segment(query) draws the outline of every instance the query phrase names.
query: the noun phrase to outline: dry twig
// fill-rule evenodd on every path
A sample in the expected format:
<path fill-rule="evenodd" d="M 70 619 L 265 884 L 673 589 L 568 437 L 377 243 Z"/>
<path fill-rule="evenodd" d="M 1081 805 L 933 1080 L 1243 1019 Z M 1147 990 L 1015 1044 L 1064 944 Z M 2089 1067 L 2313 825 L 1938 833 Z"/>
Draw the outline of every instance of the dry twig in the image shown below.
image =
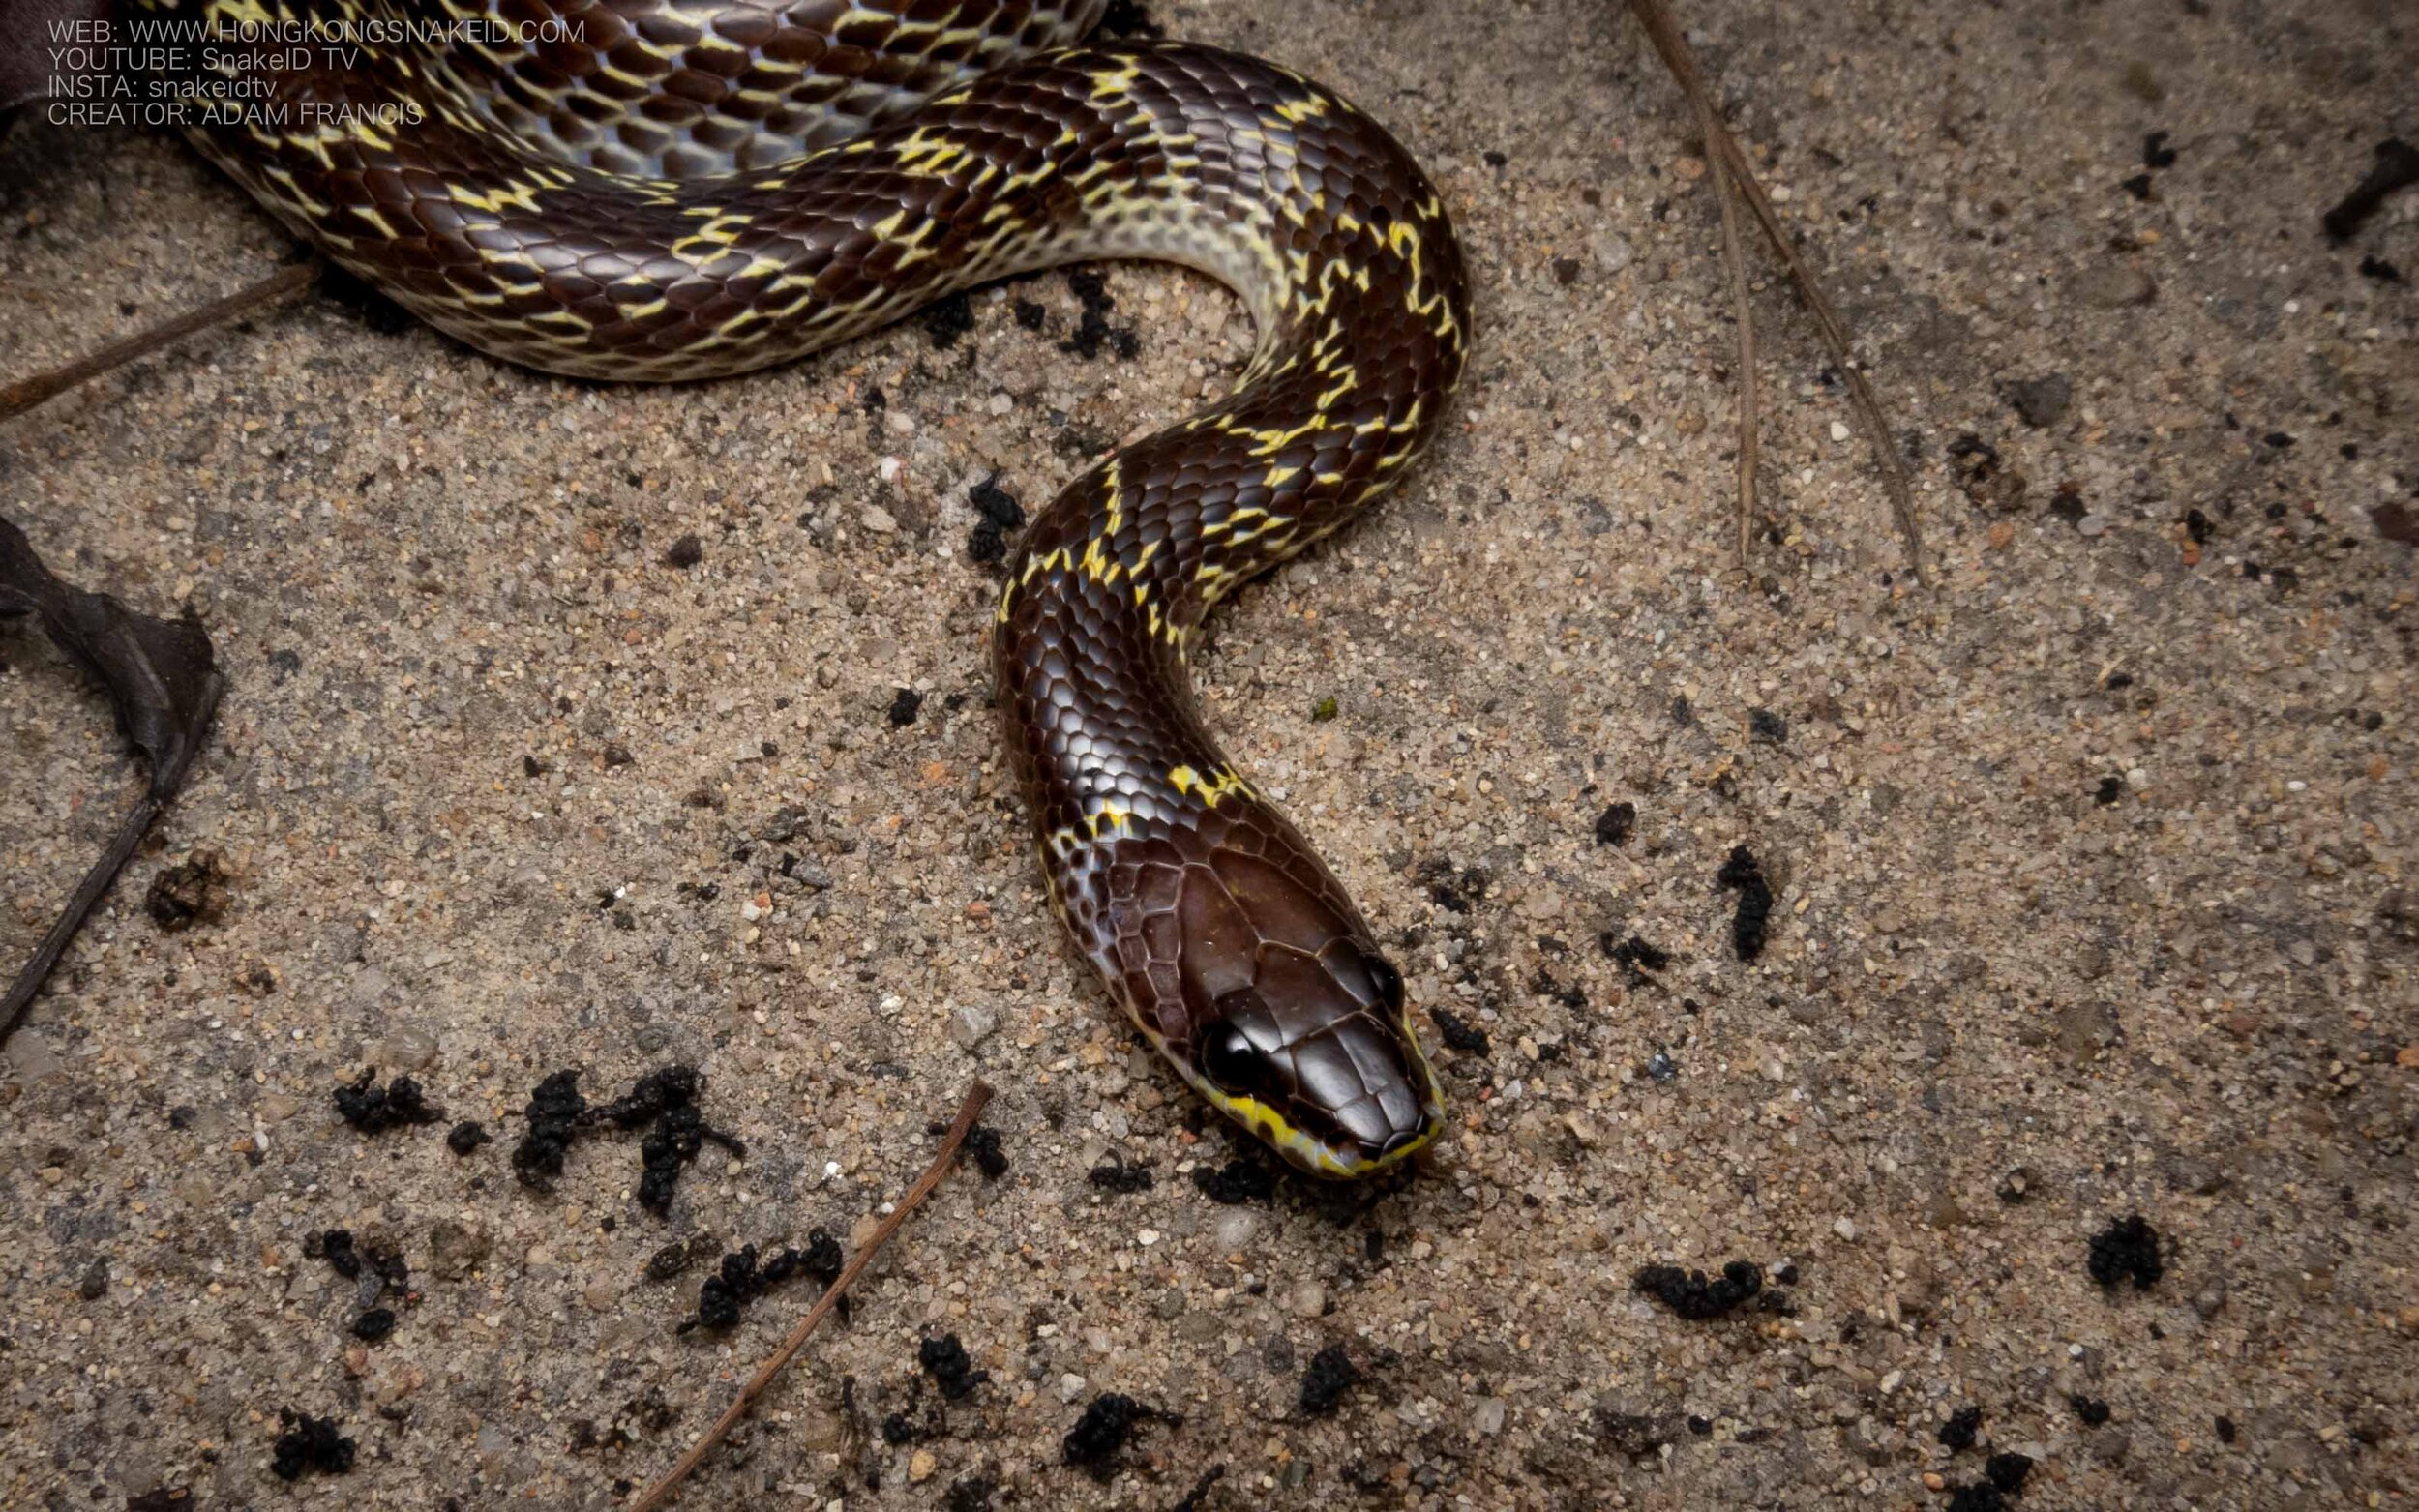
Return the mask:
<path fill-rule="evenodd" d="M 1738 335 L 1738 416 L 1739 437 L 1737 528 L 1738 568 L 1743 576 L 1752 578 L 1749 557 L 1750 528 L 1756 501 L 1756 474 L 1760 454 L 1759 400 L 1755 334 L 1749 286 L 1739 229 L 1738 193 L 1724 159 L 1717 155 L 1712 161 L 1711 170 L 1720 206 L 1724 258 L 1737 308 Z M 1716 127 L 1708 102 L 1699 102 L 1699 113 L 1709 139 Z"/>
<path fill-rule="evenodd" d="M 680 1460 L 635 1503 L 632 1512 L 656 1512 L 711 1450 L 738 1424 L 896 1231 L 941 1182 L 994 1092 L 978 1080 L 967 1094 L 930 1165 L 780 1347 L 744 1386 L 732 1404 Z"/>
<path fill-rule="evenodd" d="M 1710 87 L 1664 0 L 1628 0 L 1631 7 L 1673 76 L 1699 113 L 1718 181 L 1725 169 L 1730 182 L 1744 198 L 1811 311 L 1823 340 L 1849 389 L 1852 408 L 1878 465 L 1918 582 L 1929 583 L 1910 478 L 1894 443 L 1876 399 L 1853 358 L 1851 336 L 1787 236 L 1739 146 L 1719 118 Z"/>
<path fill-rule="evenodd" d="M 238 318 L 284 299 L 308 286 L 321 272 L 316 258 L 288 265 L 255 283 L 50 371 L 0 387 L 0 421 L 6 421 L 80 383 L 165 346 L 193 333 Z"/>

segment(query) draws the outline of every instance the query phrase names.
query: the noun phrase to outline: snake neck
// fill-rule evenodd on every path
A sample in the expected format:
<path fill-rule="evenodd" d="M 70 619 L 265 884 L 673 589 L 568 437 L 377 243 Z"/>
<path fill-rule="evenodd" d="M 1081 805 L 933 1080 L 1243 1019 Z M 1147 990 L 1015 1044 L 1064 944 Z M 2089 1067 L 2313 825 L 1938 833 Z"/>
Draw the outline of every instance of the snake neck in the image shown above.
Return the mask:
<path fill-rule="evenodd" d="M 1134 52 L 1103 79 L 1099 60 L 1067 55 L 1094 85 L 1142 106 L 1153 129 L 1131 134 L 1126 150 L 1163 174 L 1180 155 L 1193 190 L 1175 192 L 1177 207 L 1124 217 L 1106 209 L 1089 242 L 1190 263 L 1231 283 L 1252 309 L 1261 341 L 1237 391 L 1183 422 L 1121 449 L 1068 485 L 1035 521 L 1000 597 L 994 635 L 1010 728 L 1033 732 L 1014 753 L 1048 845 L 1063 848 L 1117 827 L 1142 784 L 1177 814 L 1196 811 L 1222 789 L 1239 799 L 1249 793 L 1194 715 L 1185 660 L 1204 615 L 1227 591 L 1327 536 L 1397 480 L 1433 436 L 1463 365 L 1469 302 L 1459 247 L 1435 191 L 1391 137 L 1338 98 L 1268 64 L 1199 48 L 1172 46 Z M 1139 685 L 1180 720 L 1133 722 Z M 1252 102 L 1247 108 L 1203 112 L 1203 97 Z"/>
<path fill-rule="evenodd" d="M 1189 687 L 1188 651 L 1206 613 L 1230 590 L 1334 530 L 1395 482 L 1433 436 L 1463 364 L 1469 304 L 1458 247 L 1436 193 L 1395 142 L 1338 99 L 1270 67 L 1189 48 L 1138 54 L 1124 87 L 1145 99 L 1157 70 L 1258 72 L 1233 91 L 1255 107 L 1185 120 L 1180 141 L 1163 129 L 1150 150 L 1221 166 L 1194 201 L 1198 222 L 1118 228 L 1130 251 L 1176 256 L 1234 284 L 1253 311 L 1261 344 L 1237 392 L 1206 411 L 1119 451 L 1070 484 L 1036 520 L 1000 600 L 994 645 L 1009 744 L 1039 831 L 1053 904 L 1130 1017 L 1198 1090 L 1306 1169 L 1329 1175 L 1361 1174 L 1430 1137 L 1439 1123 L 1433 1084 L 1398 1009 L 1370 1002 L 1356 964 L 1379 960 L 1369 930 L 1342 888 L 1284 816 L 1219 750 L 1201 721 Z M 1289 1068 L 1271 1091 L 1215 1084 L 1204 1041 L 1242 1023 L 1269 1063 Z"/>

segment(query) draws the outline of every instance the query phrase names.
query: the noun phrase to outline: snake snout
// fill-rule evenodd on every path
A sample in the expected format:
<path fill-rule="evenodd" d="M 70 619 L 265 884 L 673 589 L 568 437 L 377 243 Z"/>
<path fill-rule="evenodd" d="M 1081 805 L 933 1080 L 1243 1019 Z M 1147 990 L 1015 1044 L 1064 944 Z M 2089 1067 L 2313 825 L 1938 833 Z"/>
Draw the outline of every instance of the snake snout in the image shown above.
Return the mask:
<path fill-rule="evenodd" d="M 1441 1128 L 1441 1100 L 1432 1076 L 1405 1025 L 1391 967 L 1347 940 L 1315 958 L 1281 950 L 1264 952 L 1254 986 L 1224 994 L 1203 1044 L 1203 1068 L 1214 1091 L 1250 1100 L 1245 1120 L 1278 1119 L 1270 1141 L 1299 1167 L 1326 1176 L 1361 1176 L 1399 1160 L 1427 1142 Z"/>
<path fill-rule="evenodd" d="M 1428 1093 L 1426 1070 L 1391 1030 L 1357 1017 L 1302 1048 L 1296 1059 L 1303 1071 L 1303 1098 L 1328 1110 L 1329 1144 L 1358 1174 L 1397 1161 L 1422 1145 L 1437 1132 L 1440 1120 L 1435 1098 Z"/>

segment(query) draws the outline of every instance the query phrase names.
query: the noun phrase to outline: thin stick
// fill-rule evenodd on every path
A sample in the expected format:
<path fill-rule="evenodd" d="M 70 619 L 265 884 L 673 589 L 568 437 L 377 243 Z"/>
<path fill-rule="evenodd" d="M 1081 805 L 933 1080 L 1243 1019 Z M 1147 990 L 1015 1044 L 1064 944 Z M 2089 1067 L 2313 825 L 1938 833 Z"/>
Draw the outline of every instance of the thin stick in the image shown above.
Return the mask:
<path fill-rule="evenodd" d="M 1929 584 L 1926 557 L 1909 478 L 1876 399 L 1853 359 L 1851 336 L 1790 241 L 1740 148 L 1715 111 L 1710 86 L 1663 0 L 1628 0 L 1671 74 L 1706 122 L 1709 153 L 1725 166 L 1813 314 L 1822 339 L 1849 387 L 1851 405 L 1877 463 L 1918 582 Z"/>
<path fill-rule="evenodd" d="M 0 1000 L 0 1044 L 5 1044 L 16 1029 L 40 989 L 91 910 L 106 891 L 163 810 L 161 800 L 147 795 L 129 813 L 98 861 L 90 869 L 33 955 Z"/>
<path fill-rule="evenodd" d="M 1752 578 L 1749 558 L 1750 529 L 1756 502 L 1756 475 L 1760 450 L 1758 377 L 1756 370 L 1756 340 L 1749 288 L 1738 224 L 1737 192 L 1724 160 L 1716 154 L 1711 167 L 1720 206 L 1724 258 L 1733 289 L 1739 328 L 1738 381 L 1739 472 L 1737 513 L 1739 569 L 1743 577 Z M 1717 128 L 1707 104 L 1700 103 L 1699 115 L 1709 135 Z"/>
<path fill-rule="evenodd" d="M 780 1347 L 756 1373 L 723 1415 L 634 1506 L 631 1512 L 655 1512 L 717 1444 L 740 1422 L 861 1273 L 905 1222 L 940 1184 L 994 1091 L 979 1079 L 969 1090 L 930 1165 Z"/>
<path fill-rule="evenodd" d="M 308 286 L 321 272 L 316 258 L 287 266 L 254 284 L 54 369 L 0 387 L 0 422 L 12 418 L 78 384 L 157 350 L 197 331 L 230 321 L 286 298 Z"/>

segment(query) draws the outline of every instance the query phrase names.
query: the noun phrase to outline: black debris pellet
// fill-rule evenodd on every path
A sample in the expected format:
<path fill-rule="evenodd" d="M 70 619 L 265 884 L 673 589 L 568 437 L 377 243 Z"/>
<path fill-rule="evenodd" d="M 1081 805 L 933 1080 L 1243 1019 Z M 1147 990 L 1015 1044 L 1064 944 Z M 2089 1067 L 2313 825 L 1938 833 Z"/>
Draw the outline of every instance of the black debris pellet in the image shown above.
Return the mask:
<path fill-rule="evenodd" d="M 147 893 L 146 906 L 156 926 L 172 934 L 216 921 L 224 911 L 226 900 L 224 875 L 214 853 L 195 850 L 185 862 L 163 869 L 155 877 Z"/>
<path fill-rule="evenodd" d="M 2419 149 L 2399 138 L 2387 138 L 2374 146 L 2374 163 L 2362 181 L 2321 219 L 2329 237 L 2340 243 L 2348 240 L 2391 194 L 2419 182 Z"/>
<path fill-rule="evenodd" d="M 305 1240 L 305 1255 L 324 1259 L 337 1273 L 346 1279 L 358 1279 L 363 1267 L 350 1231 L 343 1229 L 331 1229 Z"/>
<path fill-rule="evenodd" d="M 1660 972 L 1670 964 L 1668 953 L 1633 934 L 1627 940 L 1617 940 L 1613 933 L 1608 932 L 1600 937 L 1600 944 L 1609 957 L 1624 967 L 1634 982 L 1642 979 L 1642 973 Z"/>
<path fill-rule="evenodd" d="M 1994 1486 L 1986 1481 L 1954 1488 L 1944 1512 L 2007 1512 L 2005 1496 Z"/>
<path fill-rule="evenodd" d="M 970 296 L 961 290 L 927 307 L 920 318 L 924 330 L 936 348 L 948 349 L 974 328 L 975 320 Z"/>
<path fill-rule="evenodd" d="M 1788 734 L 1788 726 L 1783 718 L 1770 709 L 1758 707 L 1750 712 L 1750 733 L 1753 740 L 1776 745 L 1785 744 Z"/>
<path fill-rule="evenodd" d="M 998 1483 L 988 1476 L 978 1473 L 954 1481 L 946 1494 L 943 1504 L 944 1512 L 992 1512 L 993 1498 L 999 1489 Z"/>
<path fill-rule="evenodd" d="M 885 1417 L 881 1425 L 881 1434 L 885 1443 L 895 1447 L 912 1442 L 918 1436 L 915 1422 L 904 1412 L 892 1412 Z"/>
<path fill-rule="evenodd" d="M 1150 1190 L 1154 1184 L 1154 1176 L 1150 1168 L 1137 1164 L 1126 1164 L 1113 1156 L 1091 1170 L 1089 1175 L 1090 1183 L 1096 1188 L 1119 1195 L 1130 1195 Z"/>
<path fill-rule="evenodd" d="M 2399 282 L 2403 281 L 2402 271 L 2394 262 L 2367 253 L 2357 267 L 2361 276 L 2382 282 Z"/>
<path fill-rule="evenodd" d="M 2111 775 L 2103 778 L 2094 793 L 2094 802 L 2101 806 L 2110 806 L 2118 803 L 2124 794 L 2126 784 L 2122 777 Z"/>
<path fill-rule="evenodd" d="M 2146 1290 L 2164 1276 L 2164 1263 L 2158 1234 L 2140 1214 L 2134 1214 L 2115 1222 L 2089 1240 L 2088 1269 L 2092 1279 L 2105 1288 L 2113 1288 L 2129 1277 L 2136 1290 Z"/>
<path fill-rule="evenodd" d="M 846 1257 L 839 1243 L 827 1232 L 817 1229 L 810 1233 L 808 1246 L 801 1256 L 799 1265 L 800 1272 L 820 1282 L 826 1290 L 837 1281 L 846 1264 Z"/>
<path fill-rule="evenodd" d="M 1084 1469 L 1103 1484 L 1114 1477 L 1121 1452 L 1137 1428 L 1157 1418 L 1173 1424 L 1178 1420 L 1120 1393 L 1103 1393 L 1088 1405 L 1075 1426 L 1061 1439 L 1063 1463 Z"/>
<path fill-rule="evenodd" d="M 971 1358 L 955 1333 L 923 1339 L 919 1345 L 918 1364 L 933 1379 L 943 1398 L 952 1401 L 963 1400 L 989 1379 L 988 1372 L 973 1368 Z"/>
<path fill-rule="evenodd" d="M 1981 1407 L 1968 1406 L 1958 1409 L 1939 1431 L 1938 1441 L 1953 1451 L 1961 1451 L 1972 1447 L 1976 1440 L 1983 1416 Z"/>
<path fill-rule="evenodd" d="M 912 689 L 904 687 L 897 690 L 894 699 L 887 712 L 887 719 L 893 728 L 902 728 L 914 724 L 923 701 L 923 695 Z"/>
<path fill-rule="evenodd" d="M 642 1141 L 642 1174 L 638 1196 L 642 1205 L 660 1215 L 669 1214 L 681 1169 L 694 1161 L 702 1149 L 705 1133 L 701 1111 L 693 1105 L 667 1112 Z"/>
<path fill-rule="evenodd" d="M 429 1123 L 443 1118 L 442 1110 L 429 1106 L 418 1083 L 410 1077 L 398 1077 L 383 1089 L 375 1085 L 373 1071 L 364 1071 L 356 1082 L 337 1088 L 333 1095 L 337 1111 L 346 1123 L 364 1134 L 374 1134 L 393 1127 Z"/>
<path fill-rule="evenodd" d="M 1437 1025 L 1448 1048 L 1458 1052 L 1483 1057 L 1489 1054 L 1491 1045 L 1490 1038 L 1484 1029 L 1470 1023 L 1448 1009 L 1434 1005 L 1429 1010 L 1430 1017 Z"/>
<path fill-rule="evenodd" d="M 1718 1319 L 1752 1298 L 1764 1288 L 1761 1268 L 1749 1260 L 1734 1260 L 1725 1264 L 1719 1277 L 1709 1279 L 1704 1272 L 1671 1265 L 1650 1265 L 1639 1270 L 1633 1277 L 1633 1289 L 1661 1302 L 1681 1318 L 1693 1320 Z"/>
<path fill-rule="evenodd" d="M 969 1132 L 965 1141 L 965 1148 L 971 1153 L 978 1168 L 987 1180 L 998 1180 L 1008 1171 L 1009 1162 L 1003 1148 L 1001 1137 L 997 1130 L 978 1124 Z"/>
<path fill-rule="evenodd" d="M 527 1108 L 528 1131 L 510 1157 L 517 1175 L 523 1185 L 542 1192 L 551 1190 L 552 1180 L 562 1173 L 565 1157 L 588 1105 L 577 1085 L 580 1072 L 568 1069 L 546 1077 L 530 1096 Z"/>
<path fill-rule="evenodd" d="M 1597 844 L 1618 846 L 1626 844 L 1634 832 L 1637 815 L 1635 804 L 1628 801 L 1612 803 L 1600 813 L 1595 822 L 1594 831 Z"/>
<path fill-rule="evenodd" d="M 1302 1378 L 1299 1397 L 1300 1408 L 1310 1415 L 1324 1415 L 1334 1411 L 1347 1392 L 1360 1379 L 1359 1371 L 1341 1345 L 1330 1345 L 1316 1352 Z"/>
<path fill-rule="evenodd" d="M 642 1076 L 627 1095 L 579 1117 L 579 1123 L 611 1122 L 626 1130 L 648 1126 L 642 1143 L 642 1174 L 639 1192 L 641 1204 L 659 1214 L 668 1214 L 681 1171 L 695 1160 L 708 1140 L 736 1154 L 744 1154 L 744 1146 L 734 1137 L 706 1125 L 698 1099 L 703 1088 L 703 1079 L 692 1066 L 672 1065 Z"/>
<path fill-rule="evenodd" d="M 2081 1422 L 2090 1427 L 2099 1427 L 2107 1423 L 2111 1415 L 2110 1408 L 2105 1400 L 2076 1394 L 2069 1397 L 2070 1405 Z"/>
<path fill-rule="evenodd" d="M 1047 317 L 1047 308 L 1039 303 L 1019 298 L 1012 301 L 1011 311 L 1016 324 L 1025 330 L 1038 332 L 1043 328 Z"/>
<path fill-rule="evenodd" d="M 475 1120 L 466 1120 L 457 1124 L 449 1132 L 446 1142 L 450 1150 L 458 1156 L 468 1156 L 481 1146 L 492 1141 L 493 1137 L 486 1131 L 481 1123 Z"/>
<path fill-rule="evenodd" d="M 723 1257 L 716 1274 L 708 1278 L 702 1287 L 697 1317 L 680 1323 L 675 1331 L 684 1334 L 698 1327 L 720 1329 L 732 1327 L 740 1320 L 744 1306 L 790 1277 L 806 1271 L 806 1257 L 794 1248 L 784 1251 L 760 1267 L 757 1247 L 749 1245 Z"/>
<path fill-rule="evenodd" d="M 2238 1434 L 2237 1425 L 2229 1415 L 2218 1414 L 2214 1421 L 2214 1429 L 2221 1441 L 2230 1445 L 2236 1441 Z"/>
<path fill-rule="evenodd" d="M 2133 197 L 2139 201 L 2148 202 L 2154 198 L 2156 193 L 2153 178 L 2147 173 L 2141 173 L 2122 180 L 2119 185 Z"/>
<path fill-rule="evenodd" d="M 1192 1174 L 1197 1188 L 1213 1202 L 1230 1205 L 1269 1201 L 1275 1189 L 1275 1177 L 1268 1168 L 1252 1161 L 1237 1157 L 1213 1171 L 1207 1165 L 1196 1167 Z"/>
<path fill-rule="evenodd" d="M 1740 895 L 1733 922 L 1733 946 L 1740 961 L 1757 960 L 1765 946 L 1774 895 L 1755 857 L 1746 845 L 1735 846 L 1717 875 L 1717 883 L 1721 888 L 1738 890 Z"/>
<path fill-rule="evenodd" d="M 1985 1466 L 1985 1476 L 1989 1483 L 2007 1496 L 2019 1496 L 2034 1462 L 2030 1457 L 2019 1452 L 2008 1451 L 1990 1455 Z"/>
<path fill-rule="evenodd" d="M 2178 152 L 2167 145 L 2171 133 L 2165 131 L 2157 131 L 2147 134 L 2143 139 L 2142 160 L 2145 166 L 2152 169 L 2165 169 L 2174 165 L 2178 158 Z"/>
<path fill-rule="evenodd" d="M 1061 349 L 1087 359 L 1096 358 L 1105 344 L 1120 358 L 1131 359 L 1140 349 L 1134 331 L 1111 326 L 1106 316 L 1115 309 L 1114 298 L 1107 293 L 1105 277 L 1094 269 L 1079 269 L 1068 272 L 1065 279 L 1082 307 L 1078 326 L 1070 340 L 1060 343 Z"/>
<path fill-rule="evenodd" d="M 1007 533 L 1022 527 L 1026 519 L 1024 511 L 1014 498 L 997 486 L 998 473 L 994 473 L 970 490 L 969 500 L 978 513 L 978 520 L 970 537 L 969 551 L 971 557 L 980 563 L 996 563 L 1005 556 Z"/>
<path fill-rule="evenodd" d="M 288 1410 L 280 1413 L 284 1430 L 275 1442 L 272 1469 L 282 1480 L 294 1481 L 310 1468 L 336 1475 L 350 1471 L 355 1459 L 355 1440 L 341 1436 L 333 1419 L 319 1419 Z"/>
<path fill-rule="evenodd" d="M 675 539 L 666 550 L 663 559 L 666 565 L 678 569 L 692 568 L 702 563 L 703 555 L 701 538 L 696 533 L 686 533 Z"/>
<path fill-rule="evenodd" d="M 350 1330 L 354 1336 L 368 1342 L 375 1342 L 386 1338 L 394 1329 L 397 1319 L 394 1310 L 377 1306 L 365 1311 L 354 1319 Z"/>
<path fill-rule="evenodd" d="M 998 486 L 1000 475 L 996 470 L 969 489 L 969 501 L 980 518 L 1004 529 L 1020 529 L 1026 520 L 1025 512 L 1013 495 Z"/>
<path fill-rule="evenodd" d="M 1022 527 L 1026 520 L 1025 511 L 1013 496 L 998 486 L 999 473 L 995 472 L 970 489 L 968 498 L 979 518 L 969 539 L 969 556 L 979 563 L 995 563 L 1004 558 L 1006 534 Z"/>

